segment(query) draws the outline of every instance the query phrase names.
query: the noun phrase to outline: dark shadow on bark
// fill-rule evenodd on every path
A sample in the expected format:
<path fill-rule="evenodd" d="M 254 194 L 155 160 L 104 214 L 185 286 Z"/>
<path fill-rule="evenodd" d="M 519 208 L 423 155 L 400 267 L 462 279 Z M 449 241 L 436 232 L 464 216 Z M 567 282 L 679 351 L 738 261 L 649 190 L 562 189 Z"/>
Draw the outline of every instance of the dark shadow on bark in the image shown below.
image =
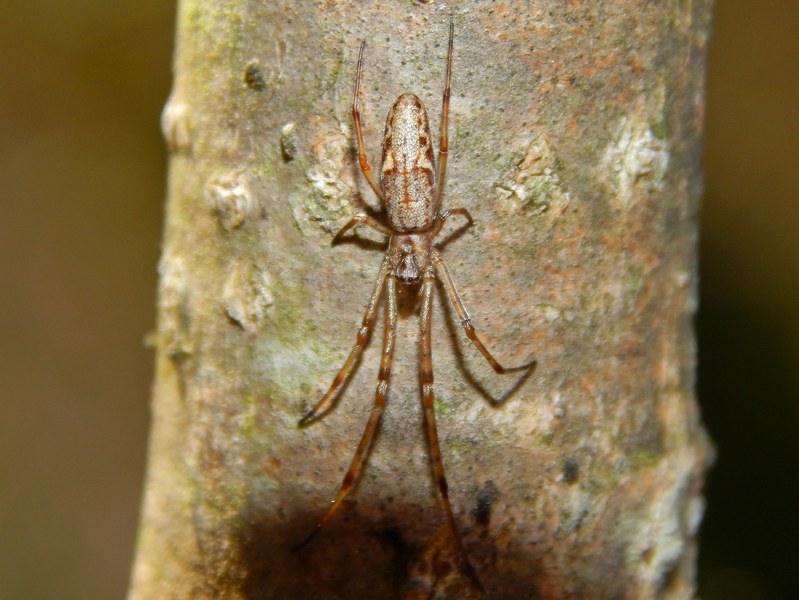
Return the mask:
<path fill-rule="evenodd" d="M 519 569 L 502 572 L 496 571 L 496 557 L 501 551 L 489 530 L 490 506 L 486 508 L 486 494 L 494 497 L 498 492 L 489 481 L 474 496 L 474 507 L 464 519 L 465 541 L 486 588 L 485 594 L 480 596 L 457 584 L 449 584 L 447 591 L 430 592 L 430 583 L 435 577 L 425 561 L 431 547 L 449 544 L 443 522 L 437 530 L 429 514 L 436 509 L 433 503 L 427 508 L 395 502 L 389 507 L 371 505 L 355 500 L 345 502 L 336 516 L 312 542 L 297 551 L 290 549 L 306 535 L 319 516 L 318 507 L 293 512 L 288 519 L 277 520 L 275 516 L 253 505 L 240 521 L 247 524 L 235 537 L 245 574 L 242 586 L 243 596 L 249 600 L 336 600 L 436 598 L 444 599 L 480 598 L 506 600 L 546 598 L 532 589 L 530 573 L 544 549 L 533 546 L 523 551 L 514 563 Z M 465 577 L 458 582 L 466 587 Z"/>

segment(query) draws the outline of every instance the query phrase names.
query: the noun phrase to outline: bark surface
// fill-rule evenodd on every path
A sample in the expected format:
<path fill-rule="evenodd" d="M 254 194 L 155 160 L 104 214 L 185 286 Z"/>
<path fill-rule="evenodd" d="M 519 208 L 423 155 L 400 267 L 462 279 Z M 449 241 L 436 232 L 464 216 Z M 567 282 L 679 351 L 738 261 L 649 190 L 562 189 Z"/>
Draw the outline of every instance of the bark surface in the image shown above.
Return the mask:
<path fill-rule="evenodd" d="M 358 170 L 350 108 L 358 47 L 366 39 L 361 109 L 369 158 L 377 171 L 385 115 L 399 93 L 414 92 L 425 102 L 437 138 L 449 19 L 455 24 L 448 179 L 442 208 L 466 207 L 476 222 L 442 249 L 479 333 L 500 362 L 510 366 L 537 357 L 535 373 L 497 376 L 468 342 L 439 285 L 433 316 L 433 355 L 439 434 L 456 517 L 488 599 L 692 598 L 697 534 L 703 503 L 699 492 L 711 454 L 694 399 L 697 217 L 705 58 L 710 9 L 708 0 L 572 2 L 327 2 L 181 0 L 179 8 L 174 90 L 164 111 L 163 127 L 172 152 L 160 285 L 152 433 L 141 527 L 129 599 L 200 598 L 481 598 L 460 573 L 427 458 L 421 415 L 418 367 L 418 305 L 404 299 L 390 389 L 378 439 L 355 490 L 315 540 L 297 552 L 291 549 L 309 533 L 341 482 L 372 405 L 383 327 L 380 315 L 370 345 L 332 413 L 302 430 L 296 422 L 322 395 L 349 351 L 382 258 L 380 239 L 362 230 L 363 242 L 331 245 L 332 236 L 355 212 L 382 210 Z"/>

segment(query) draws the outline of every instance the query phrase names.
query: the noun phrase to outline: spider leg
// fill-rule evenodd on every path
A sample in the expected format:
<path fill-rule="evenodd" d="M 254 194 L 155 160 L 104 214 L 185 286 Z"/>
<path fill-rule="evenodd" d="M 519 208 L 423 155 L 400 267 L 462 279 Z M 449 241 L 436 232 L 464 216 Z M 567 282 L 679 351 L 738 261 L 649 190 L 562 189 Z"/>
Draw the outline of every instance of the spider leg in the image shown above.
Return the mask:
<path fill-rule="evenodd" d="M 379 199 L 384 203 L 384 197 L 379 185 L 372 172 L 364 147 L 359 108 L 359 96 L 363 62 L 363 55 L 366 42 L 362 42 L 360 49 L 356 72 L 355 88 L 352 109 L 352 114 L 357 140 L 359 164 L 362 172 L 367 181 Z"/>
<path fill-rule="evenodd" d="M 467 226 L 471 226 L 473 224 L 473 220 L 470 214 L 466 208 L 455 208 L 439 212 L 436 216 L 431 233 L 431 237 L 435 238 L 441 230 L 446 220 L 453 215 L 463 215 L 467 220 Z"/>
<path fill-rule="evenodd" d="M 434 251 L 432 255 L 432 260 L 447 292 L 449 298 L 459 318 L 467 336 L 493 368 L 497 374 L 501 374 L 529 369 L 534 367 L 538 362 L 533 360 L 525 364 L 509 368 L 504 367 L 497 362 L 479 339 L 472 324 L 471 320 L 464 306 L 448 268 L 439 254 Z"/>
<path fill-rule="evenodd" d="M 318 403 L 299 421 L 299 425 L 303 426 L 317 419 L 331 408 L 332 402 L 341 385 L 349 374 L 354 364 L 364 347 L 369 337 L 376 314 L 380 298 L 386 278 L 390 269 L 390 260 L 386 257 L 381 266 L 374 289 L 368 303 L 367 308 L 361 326 L 357 332 L 356 341 L 347 359 L 335 377 L 329 389 Z"/>
<path fill-rule="evenodd" d="M 422 401 L 425 427 L 430 453 L 433 471 L 437 481 L 439 492 L 445 511 L 446 517 L 456 543 L 463 562 L 464 571 L 478 588 L 482 587 L 470 562 L 461 537 L 459 533 L 451 505 L 448 492 L 448 486 L 443 466 L 437 431 L 434 408 L 433 373 L 431 347 L 431 328 L 432 304 L 435 276 L 432 268 L 428 268 L 423 277 L 422 292 L 422 302 L 420 316 L 420 376 L 422 387 Z"/>
<path fill-rule="evenodd" d="M 391 237 L 391 230 L 387 227 L 368 215 L 360 214 L 355 216 L 337 232 L 333 239 L 334 244 L 338 242 L 344 235 L 346 233 L 352 229 L 362 225 L 367 226 L 379 232 L 388 237 Z"/>
<path fill-rule="evenodd" d="M 449 33 L 448 52 L 444 91 L 443 93 L 439 150 L 438 157 L 437 180 L 437 189 L 435 199 L 435 206 L 439 206 L 443 192 L 448 155 L 448 118 L 450 99 L 452 54 L 453 49 L 454 23 L 450 22 Z"/>
<path fill-rule="evenodd" d="M 389 274 L 386 281 L 387 307 L 385 334 L 383 349 L 374 403 L 368 422 L 340 488 L 335 498 L 328 507 L 317 524 L 315 529 L 299 546 L 303 546 L 315 536 L 332 516 L 349 491 L 359 472 L 366 454 L 373 440 L 384 407 L 390 376 L 398 315 L 396 280 L 395 275 Z"/>

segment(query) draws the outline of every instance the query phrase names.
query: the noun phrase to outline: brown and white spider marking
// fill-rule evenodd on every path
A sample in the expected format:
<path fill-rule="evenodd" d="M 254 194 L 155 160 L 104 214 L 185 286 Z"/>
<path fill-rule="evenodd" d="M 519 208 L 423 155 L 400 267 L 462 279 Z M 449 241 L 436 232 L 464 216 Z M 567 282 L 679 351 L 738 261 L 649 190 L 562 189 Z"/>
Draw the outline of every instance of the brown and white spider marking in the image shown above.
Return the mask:
<path fill-rule="evenodd" d="M 452 512 L 439 444 L 434 413 L 433 376 L 430 335 L 434 282 L 436 275 L 440 278 L 468 337 L 497 373 L 501 374 L 535 367 L 536 361 L 512 368 L 503 368 L 492 356 L 477 336 L 469 316 L 460 298 L 449 270 L 433 242 L 448 217 L 462 214 L 471 225 L 472 218 L 464 207 L 437 212 L 442 197 L 448 153 L 448 119 L 453 41 L 453 24 L 450 28 L 437 170 L 435 164 L 426 109 L 416 94 L 403 94 L 397 98 L 387 117 L 379 185 L 373 174 L 365 153 L 358 102 L 365 42 L 361 44 L 357 66 L 352 114 L 357 138 L 359 164 L 364 176 L 379 199 L 386 205 L 388 227 L 367 215 L 357 215 L 336 234 L 334 243 L 351 229 L 365 225 L 388 237 L 388 247 L 353 348 L 325 395 L 299 422 L 302 427 L 323 416 L 331 407 L 336 395 L 368 340 L 383 290 L 387 297 L 385 335 L 374 405 L 364 432 L 339 491 L 304 544 L 311 539 L 332 516 L 350 489 L 359 472 L 365 455 L 372 441 L 383 410 L 390 376 L 398 315 L 397 290 L 400 285 L 417 294 L 421 283 L 420 340 L 420 373 L 424 419 L 432 465 L 447 518 L 467 573 L 479 587 L 478 581 L 470 564 Z"/>

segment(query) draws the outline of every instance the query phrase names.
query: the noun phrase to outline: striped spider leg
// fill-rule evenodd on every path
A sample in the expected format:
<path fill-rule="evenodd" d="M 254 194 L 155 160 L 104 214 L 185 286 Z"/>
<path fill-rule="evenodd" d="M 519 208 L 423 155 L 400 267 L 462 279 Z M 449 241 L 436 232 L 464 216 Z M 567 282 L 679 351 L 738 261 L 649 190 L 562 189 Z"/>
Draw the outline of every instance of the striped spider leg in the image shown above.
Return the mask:
<path fill-rule="evenodd" d="M 357 215 L 336 234 L 334 243 L 349 231 L 361 226 L 369 227 L 388 237 L 388 247 L 352 350 L 322 398 L 299 422 L 300 426 L 309 425 L 329 412 L 342 385 L 349 375 L 369 338 L 383 292 L 386 297 L 385 334 L 373 408 L 348 470 L 336 495 L 302 545 L 311 540 L 332 517 L 356 480 L 380 422 L 389 383 L 398 317 L 397 292 L 400 285 L 416 296 L 421 292 L 419 347 L 423 415 L 432 468 L 447 521 L 452 533 L 466 573 L 477 587 L 481 587 L 458 530 L 449 497 L 435 420 L 431 344 L 431 325 L 435 279 L 439 278 L 467 336 L 496 372 L 500 374 L 532 369 L 537 361 L 506 369 L 496 361 L 478 337 L 447 266 L 434 245 L 434 240 L 449 217 L 456 215 L 465 217 L 470 225 L 473 219 L 465 208 L 458 208 L 437 212 L 442 197 L 448 154 L 448 119 L 453 43 L 453 27 L 450 23 L 448 50 L 437 167 L 434 162 L 427 112 L 418 97 L 412 94 L 403 94 L 396 100 L 387 117 L 379 184 L 373 174 L 365 152 L 359 108 L 359 96 L 365 43 L 361 44 L 357 66 L 352 112 L 357 141 L 359 165 L 365 179 L 386 208 L 388 226 L 367 215 Z"/>

